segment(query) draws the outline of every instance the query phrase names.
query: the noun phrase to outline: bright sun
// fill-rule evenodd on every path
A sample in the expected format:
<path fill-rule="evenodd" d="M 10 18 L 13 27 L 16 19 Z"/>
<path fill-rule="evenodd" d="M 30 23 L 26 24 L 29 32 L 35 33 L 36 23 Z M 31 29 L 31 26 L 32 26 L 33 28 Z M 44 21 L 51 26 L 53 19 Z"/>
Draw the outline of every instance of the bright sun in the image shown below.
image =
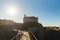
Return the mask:
<path fill-rule="evenodd" d="M 15 16 L 17 13 L 18 12 L 16 8 L 9 8 L 7 11 L 10 17 L 11 16 Z"/>
<path fill-rule="evenodd" d="M 16 16 L 17 16 L 17 15 L 19 12 L 19 10 L 17 6 L 13 6 L 7 5 L 5 8 L 5 12 L 7 17 L 12 18 Z"/>
<path fill-rule="evenodd" d="M 6 4 L 5 6 L 4 4 L 4 9 L 5 17 L 6 19 L 10 19 L 13 20 L 17 18 L 20 13 L 21 15 L 21 7 L 17 5 L 10 5 Z"/>
<path fill-rule="evenodd" d="M 16 8 L 12 7 L 11 7 L 7 9 L 7 12 L 9 16 L 16 16 L 16 15 L 18 12 Z"/>

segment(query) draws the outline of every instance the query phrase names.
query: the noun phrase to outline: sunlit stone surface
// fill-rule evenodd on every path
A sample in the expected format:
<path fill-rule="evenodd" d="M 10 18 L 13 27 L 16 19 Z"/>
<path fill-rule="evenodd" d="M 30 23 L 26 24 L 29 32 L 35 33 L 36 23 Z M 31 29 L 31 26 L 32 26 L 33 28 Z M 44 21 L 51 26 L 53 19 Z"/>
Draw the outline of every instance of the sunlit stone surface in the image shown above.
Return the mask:
<path fill-rule="evenodd" d="M 22 31 L 23 34 L 21 39 L 19 40 L 31 40 L 29 34 L 30 33 L 26 31 Z"/>

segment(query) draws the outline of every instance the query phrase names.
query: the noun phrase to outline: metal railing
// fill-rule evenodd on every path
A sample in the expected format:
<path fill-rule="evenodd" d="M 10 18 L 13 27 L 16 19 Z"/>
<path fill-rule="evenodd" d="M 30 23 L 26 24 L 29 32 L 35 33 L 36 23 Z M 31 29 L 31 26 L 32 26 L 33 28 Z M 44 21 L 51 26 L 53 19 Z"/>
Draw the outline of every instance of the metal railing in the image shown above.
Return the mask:
<path fill-rule="evenodd" d="M 10 39 L 13 40 L 19 35 L 21 36 L 24 35 L 25 37 L 29 37 L 25 35 L 22 33 L 22 31 L 18 33 L 12 38 Z"/>
<path fill-rule="evenodd" d="M 22 37 L 22 35 L 23 35 L 28 38 L 28 36 L 26 36 L 26 35 L 21 32 L 23 31 L 18 32 L 13 38 L 10 39 L 13 40 L 19 35 Z M 31 35 L 36 39 L 34 40 L 38 40 L 32 31 L 30 31 Z"/>
<path fill-rule="evenodd" d="M 32 33 L 34 32 L 31 32 L 32 36 L 36 39 L 34 40 L 38 40 L 34 34 Z"/>

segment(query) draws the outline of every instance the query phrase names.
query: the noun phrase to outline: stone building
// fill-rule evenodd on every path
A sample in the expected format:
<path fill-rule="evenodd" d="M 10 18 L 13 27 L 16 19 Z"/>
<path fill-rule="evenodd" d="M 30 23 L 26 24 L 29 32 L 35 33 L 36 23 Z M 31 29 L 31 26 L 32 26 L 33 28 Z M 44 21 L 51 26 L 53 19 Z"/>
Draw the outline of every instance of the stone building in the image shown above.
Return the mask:
<path fill-rule="evenodd" d="M 33 22 L 38 22 L 38 17 L 32 16 L 28 16 L 24 15 L 23 21 L 24 23 Z"/>

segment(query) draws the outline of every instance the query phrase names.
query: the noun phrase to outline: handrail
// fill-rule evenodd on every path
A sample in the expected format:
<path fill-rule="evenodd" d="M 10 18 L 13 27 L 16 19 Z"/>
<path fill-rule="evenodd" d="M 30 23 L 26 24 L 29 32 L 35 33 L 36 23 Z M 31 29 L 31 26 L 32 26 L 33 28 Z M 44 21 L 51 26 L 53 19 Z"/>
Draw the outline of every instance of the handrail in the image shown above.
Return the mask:
<path fill-rule="evenodd" d="M 13 38 L 10 39 L 12 40 L 18 35 L 20 34 L 22 36 L 23 34 L 25 37 L 29 37 L 25 35 L 22 33 L 22 30 L 21 33 L 17 33 Z"/>
<path fill-rule="evenodd" d="M 20 34 L 21 36 L 24 35 L 25 37 L 29 37 L 25 35 L 22 33 L 22 30 L 21 33 L 17 33 L 11 40 L 13 40 L 16 36 Z M 36 40 L 38 40 L 34 34 L 32 34 L 34 33 L 30 31 L 32 35 L 35 39 Z"/>
<path fill-rule="evenodd" d="M 12 40 L 19 34 L 17 34 L 12 38 L 10 39 Z"/>
<path fill-rule="evenodd" d="M 36 40 L 38 40 L 33 33 L 32 31 L 31 33 L 35 39 Z"/>

